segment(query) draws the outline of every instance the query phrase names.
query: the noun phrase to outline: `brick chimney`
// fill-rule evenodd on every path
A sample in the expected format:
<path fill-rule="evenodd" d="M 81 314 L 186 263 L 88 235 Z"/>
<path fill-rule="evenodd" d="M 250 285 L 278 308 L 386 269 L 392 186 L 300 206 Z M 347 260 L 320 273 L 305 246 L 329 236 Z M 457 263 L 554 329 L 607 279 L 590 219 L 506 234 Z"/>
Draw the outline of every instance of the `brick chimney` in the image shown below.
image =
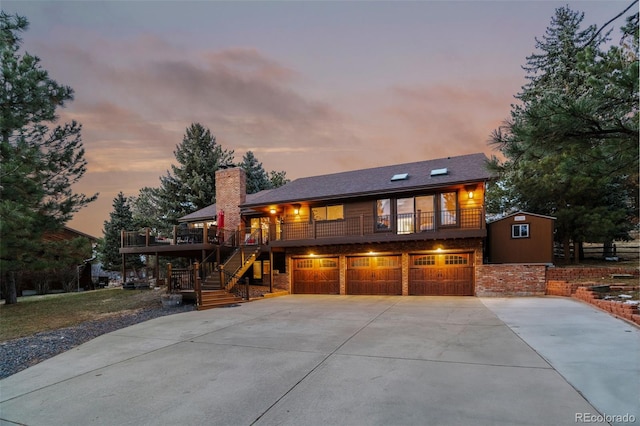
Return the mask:
<path fill-rule="evenodd" d="M 241 223 L 241 217 L 239 205 L 244 203 L 246 199 L 246 175 L 244 170 L 239 167 L 232 168 L 220 169 L 215 172 L 216 193 L 216 208 L 217 212 L 224 211 L 224 229 L 238 229 L 238 227 Z"/>

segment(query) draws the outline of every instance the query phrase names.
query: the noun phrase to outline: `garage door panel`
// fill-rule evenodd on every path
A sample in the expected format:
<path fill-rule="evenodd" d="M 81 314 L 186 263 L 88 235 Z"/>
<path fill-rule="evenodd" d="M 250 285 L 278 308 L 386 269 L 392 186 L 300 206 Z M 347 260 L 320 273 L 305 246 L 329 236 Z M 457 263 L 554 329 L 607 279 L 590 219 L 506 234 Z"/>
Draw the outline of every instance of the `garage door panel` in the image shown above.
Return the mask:
<path fill-rule="evenodd" d="M 339 294 L 339 279 L 338 258 L 322 258 L 320 259 L 294 259 L 293 278 L 293 293 L 298 294 Z"/>
<path fill-rule="evenodd" d="M 402 295 L 401 266 L 400 257 L 395 255 L 393 256 L 381 256 L 353 257 L 348 259 L 346 282 L 347 294 L 354 295 Z"/>
<path fill-rule="evenodd" d="M 470 254 L 466 253 L 460 254 L 434 255 L 413 255 L 410 262 L 409 279 L 409 295 L 473 295 L 474 291 L 473 280 L 473 267 L 470 263 Z"/>

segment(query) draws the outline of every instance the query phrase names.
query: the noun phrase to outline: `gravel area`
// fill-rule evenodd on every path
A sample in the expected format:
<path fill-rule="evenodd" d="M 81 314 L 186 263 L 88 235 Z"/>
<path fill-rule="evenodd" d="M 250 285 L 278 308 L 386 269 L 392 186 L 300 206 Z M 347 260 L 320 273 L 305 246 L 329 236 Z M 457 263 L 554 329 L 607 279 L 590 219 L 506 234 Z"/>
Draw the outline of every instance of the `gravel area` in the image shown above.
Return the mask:
<path fill-rule="evenodd" d="M 31 336 L 10 340 L 0 343 L 0 380 L 56 355 L 73 348 L 92 339 L 104 334 L 158 317 L 195 310 L 195 306 L 191 304 L 184 304 L 176 307 L 167 308 L 157 307 L 139 310 L 97 320 L 88 321 L 79 325 L 47 332 L 38 333 Z"/>

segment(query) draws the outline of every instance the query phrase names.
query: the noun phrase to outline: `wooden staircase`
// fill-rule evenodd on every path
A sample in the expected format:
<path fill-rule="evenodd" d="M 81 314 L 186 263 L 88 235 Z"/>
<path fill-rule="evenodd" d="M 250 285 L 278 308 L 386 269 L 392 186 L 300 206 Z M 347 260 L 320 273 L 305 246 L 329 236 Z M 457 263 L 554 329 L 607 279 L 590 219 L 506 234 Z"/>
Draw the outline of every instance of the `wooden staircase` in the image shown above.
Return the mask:
<path fill-rule="evenodd" d="M 234 305 L 242 301 L 242 299 L 224 290 L 204 290 L 204 288 L 201 292 L 201 298 L 200 302 L 197 307 L 197 310 L 204 310 L 218 307 L 222 307 Z"/>
<path fill-rule="evenodd" d="M 243 247 L 238 248 L 225 262 L 222 267 L 227 273 L 224 284 L 221 280 L 223 275 L 216 271 L 208 275 L 200 284 L 200 298 L 197 309 L 202 310 L 218 307 L 233 305 L 243 301 L 243 299 L 230 292 L 238 282 L 242 276 L 253 264 L 260 249 L 259 247 Z"/>

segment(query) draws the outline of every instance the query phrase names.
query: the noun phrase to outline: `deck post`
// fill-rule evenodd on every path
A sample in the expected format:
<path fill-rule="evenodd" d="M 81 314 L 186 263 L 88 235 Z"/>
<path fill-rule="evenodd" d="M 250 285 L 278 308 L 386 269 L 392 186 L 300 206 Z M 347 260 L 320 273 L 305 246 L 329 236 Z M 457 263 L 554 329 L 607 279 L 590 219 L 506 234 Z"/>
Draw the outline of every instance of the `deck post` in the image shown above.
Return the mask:
<path fill-rule="evenodd" d="M 199 268 L 200 264 L 196 261 L 194 264 L 194 287 L 196 295 L 196 303 L 199 307 L 201 305 L 202 297 L 201 293 L 201 289 L 199 273 Z"/>
<path fill-rule="evenodd" d="M 269 292 L 273 294 L 273 284 L 274 280 L 273 265 L 273 251 L 271 247 L 270 246 L 269 253 L 270 270 L 269 285 Z"/>
<path fill-rule="evenodd" d="M 145 229 L 145 247 L 149 247 L 150 232 L 150 228 L 148 227 L 146 228 Z"/>
<path fill-rule="evenodd" d="M 169 263 L 167 265 L 167 278 L 166 276 L 167 282 L 167 293 L 171 293 L 172 291 L 172 265 L 173 264 Z"/>

